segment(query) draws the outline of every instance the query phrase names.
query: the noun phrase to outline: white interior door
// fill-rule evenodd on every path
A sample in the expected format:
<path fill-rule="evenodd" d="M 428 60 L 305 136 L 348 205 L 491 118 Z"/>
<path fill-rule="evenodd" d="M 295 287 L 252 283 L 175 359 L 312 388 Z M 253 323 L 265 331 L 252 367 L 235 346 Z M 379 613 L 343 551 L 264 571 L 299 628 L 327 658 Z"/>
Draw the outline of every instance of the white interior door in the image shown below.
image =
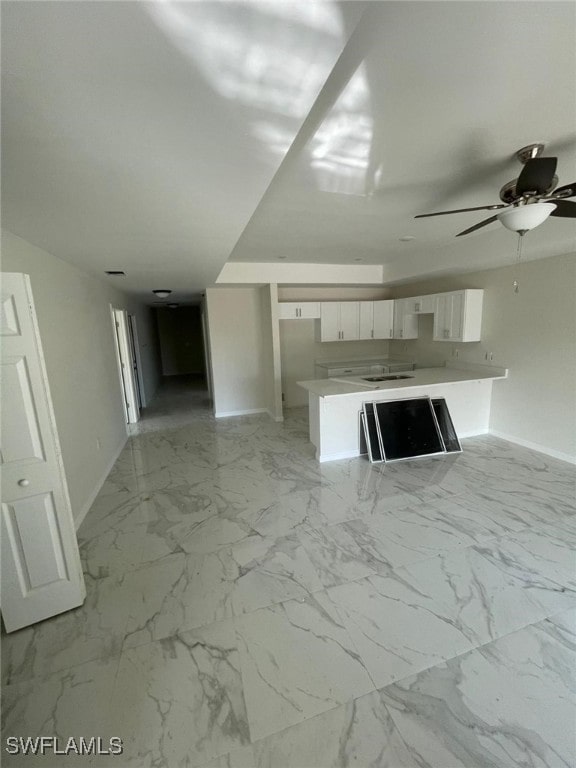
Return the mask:
<path fill-rule="evenodd" d="M 134 381 L 136 387 L 137 403 L 140 410 L 146 405 L 144 395 L 144 390 L 138 336 L 136 316 L 132 315 L 128 315 L 128 326 L 131 356 Z"/>
<path fill-rule="evenodd" d="M 6 630 L 10 632 L 78 606 L 85 600 L 85 589 L 73 519 L 66 483 L 29 279 L 26 274 L 2 273 L 0 333 L 1 337 L 2 439 L 0 457 L 2 480 L 1 508 L 2 562 L 1 607 Z"/>
<path fill-rule="evenodd" d="M 140 408 L 138 402 L 137 387 L 134 374 L 133 361 L 130 345 L 127 313 L 123 310 L 116 309 L 112 308 L 113 319 L 117 345 L 118 359 L 120 378 L 123 394 L 126 419 L 127 423 L 136 423 L 139 419 Z"/>

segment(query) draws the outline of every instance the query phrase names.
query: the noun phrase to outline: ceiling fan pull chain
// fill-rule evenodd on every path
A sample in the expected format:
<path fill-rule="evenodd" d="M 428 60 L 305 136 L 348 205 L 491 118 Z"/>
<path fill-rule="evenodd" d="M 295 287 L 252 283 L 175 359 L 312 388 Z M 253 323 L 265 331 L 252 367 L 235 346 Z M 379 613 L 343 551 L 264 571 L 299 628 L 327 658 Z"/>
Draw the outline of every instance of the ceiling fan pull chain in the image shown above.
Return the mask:
<path fill-rule="evenodd" d="M 523 233 L 522 231 L 518 233 L 517 250 L 517 258 L 516 260 L 517 264 L 520 262 L 522 254 L 523 239 L 524 231 Z"/>
<path fill-rule="evenodd" d="M 518 234 L 517 246 L 516 257 L 516 265 L 519 264 L 522 256 L 523 238 L 526 231 L 519 231 Z M 515 294 L 519 294 L 519 283 L 516 278 L 513 282 L 513 290 Z"/>

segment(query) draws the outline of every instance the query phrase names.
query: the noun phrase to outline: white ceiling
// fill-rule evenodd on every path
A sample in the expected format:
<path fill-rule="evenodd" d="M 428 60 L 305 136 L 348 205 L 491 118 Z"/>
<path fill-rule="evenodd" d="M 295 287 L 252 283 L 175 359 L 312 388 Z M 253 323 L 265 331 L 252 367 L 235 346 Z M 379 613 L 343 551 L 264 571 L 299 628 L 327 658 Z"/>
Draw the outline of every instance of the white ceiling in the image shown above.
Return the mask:
<path fill-rule="evenodd" d="M 3 71 L 3 226 L 33 243 L 101 275 L 105 269 L 124 269 L 128 275 L 115 283 L 148 299 L 153 288 L 173 288 L 172 300 L 185 300 L 214 282 L 227 259 L 248 262 L 277 261 L 341 264 L 382 264 L 389 281 L 509 263 L 516 254 L 516 236 L 497 223 L 457 241 L 454 234 L 491 215 L 489 211 L 414 221 L 415 214 L 498 202 L 499 187 L 520 173 L 513 152 L 527 143 L 545 141 L 548 154 L 558 155 L 560 185 L 576 179 L 576 4 L 561 2 L 284 2 L 2 2 Z M 539 258 L 576 250 L 576 220 L 553 218 L 525 237 L 524 258 Z M 406 234 L 417 238 L 409 243 L 398 242 Z"/>

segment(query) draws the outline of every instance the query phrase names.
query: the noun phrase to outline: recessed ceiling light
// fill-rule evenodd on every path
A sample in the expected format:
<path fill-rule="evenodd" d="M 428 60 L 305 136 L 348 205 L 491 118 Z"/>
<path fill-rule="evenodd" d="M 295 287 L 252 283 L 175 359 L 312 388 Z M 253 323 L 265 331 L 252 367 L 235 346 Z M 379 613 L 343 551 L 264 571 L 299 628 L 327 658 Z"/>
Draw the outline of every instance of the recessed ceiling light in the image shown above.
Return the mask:
<path fill-rule="evenodd" d="M 121 270 L 107 270 L 106 269 L 105 274 L 112 276 L 125 276 L 125 272 Z"/>
<path fill-rule="evenodd" d="M 415 240 L 416 238 L 415 236 L 411 236 L 407 235 L 399 238 L 399 241 L 404 242 L 409 242 Z"/>
<path fill-rule="evenodd" d="M 167 289 L 156 289 L 152 291 L 158 298 L 165 298 L 169 296 L 172 292 L 171 290 Z"/>

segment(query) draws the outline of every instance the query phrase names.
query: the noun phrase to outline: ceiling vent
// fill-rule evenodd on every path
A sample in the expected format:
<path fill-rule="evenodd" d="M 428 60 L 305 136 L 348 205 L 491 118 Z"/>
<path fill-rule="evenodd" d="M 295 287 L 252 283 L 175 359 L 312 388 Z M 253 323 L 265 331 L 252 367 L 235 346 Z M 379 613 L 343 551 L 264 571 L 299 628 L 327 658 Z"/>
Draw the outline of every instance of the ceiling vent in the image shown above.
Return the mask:
<path fill-rule="evenodd" d="M 125 276 L 125 272 L 121 270 L 108 270 L 104 272 L 106 273 L 105 274 L 112 276 Z"/>

